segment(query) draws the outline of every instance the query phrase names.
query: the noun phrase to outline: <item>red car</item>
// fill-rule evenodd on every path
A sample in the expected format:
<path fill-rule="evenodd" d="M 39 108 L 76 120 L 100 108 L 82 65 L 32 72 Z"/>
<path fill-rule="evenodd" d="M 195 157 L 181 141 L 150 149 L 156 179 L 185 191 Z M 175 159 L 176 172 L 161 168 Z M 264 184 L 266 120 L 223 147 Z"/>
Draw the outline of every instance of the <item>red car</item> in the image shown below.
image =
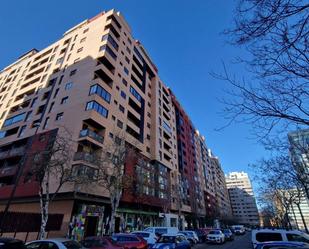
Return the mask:
<path fill-rule="evenodd" d="M 133 234 L 114 234 L 112 237 L 113 240 L 118 244 L 122 246 L 126 249 L 148 249 L 147 241 L 143 239 L 143 238 Z"/>
<path fill-rule="evenodd" d="M 111 237 L 105 236 L 107 237 L 88 237 L 81 242 L 81 243 L 85 248 L 98 249 L 125 249 L 120 245 L 118 245 Z"/>

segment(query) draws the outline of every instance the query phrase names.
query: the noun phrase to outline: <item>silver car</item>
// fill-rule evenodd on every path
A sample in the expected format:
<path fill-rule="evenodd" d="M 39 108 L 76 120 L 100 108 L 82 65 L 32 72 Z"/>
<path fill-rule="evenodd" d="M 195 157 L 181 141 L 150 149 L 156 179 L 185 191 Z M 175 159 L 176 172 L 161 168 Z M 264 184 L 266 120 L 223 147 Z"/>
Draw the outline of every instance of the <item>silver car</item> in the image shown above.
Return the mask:
<path fill-rule="evenodd" d="M 56 238 L 54 239 L 49 239 L 32 241 L 27 243 L 26 246 L 27 249 L 40 249 L 44 248 L 49 249 L 86 249 L 83 247 L 77 242 L 76 241 L 64 238 Z"/>

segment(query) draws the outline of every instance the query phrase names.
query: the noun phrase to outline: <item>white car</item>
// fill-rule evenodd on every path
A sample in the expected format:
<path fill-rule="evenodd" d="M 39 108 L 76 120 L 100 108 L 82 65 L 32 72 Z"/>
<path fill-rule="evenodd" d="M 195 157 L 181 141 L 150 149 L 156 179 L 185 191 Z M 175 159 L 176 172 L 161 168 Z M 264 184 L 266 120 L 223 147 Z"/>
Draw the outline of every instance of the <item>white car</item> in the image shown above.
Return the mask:
<path fill-rule="evenodd" d="M 252 230 L 252 240 L 253 248 L 256 248 L 259 243 L 266 242 L 275 241 L 294 242 L 301 242 L 305 243 L 309 245 L 309 235 L 303 232 L 296 230 L 273 229 L 272 229 L 259 229 L 255 230 Z"/>
<path fill-rule="evenodd" d="M 29 249 L 39 249 L 43 248 L 54 249 L 86 249 L 77 242 L 69 239 L 63 238 L 57 238 L 55 239 L 50 239 L 42 240 L 32 241 L 26 244 L 26 248 Z"/>
<path fill-rule="evenodd" d="M 163 234 L 177 234 L 179 231 L 177 227 L 149 227 L 143 230 L 154 234 L 157 236 L 161 236 Z"/>
<path fill-rule="evenodd" d="M 147 241 L 148 246 L 150 246 L 154 245 L 157 241 L 158 237 L 153 233 L 144 231 L 133 231 L 135 232 L 131 232 L 131 234 L 134 234 L 138 236 L 143 238 L 143 239 Z"/>
<path fill-rule="evenodd" d="M 224 233 L 220 230 L 212 230 L 208 233 L 207 238 L 207 242 L 215 243 L 219 244 L 223 244 L 225 241 L 225 237 Z"/>

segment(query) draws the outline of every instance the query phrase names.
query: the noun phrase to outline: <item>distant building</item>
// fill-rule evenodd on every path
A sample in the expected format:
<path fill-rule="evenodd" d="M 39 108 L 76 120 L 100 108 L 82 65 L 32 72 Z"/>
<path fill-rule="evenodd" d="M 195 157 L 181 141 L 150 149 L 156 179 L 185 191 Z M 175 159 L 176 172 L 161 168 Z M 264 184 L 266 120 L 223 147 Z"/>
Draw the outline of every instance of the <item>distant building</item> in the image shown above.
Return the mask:
<path fill-rule="evenodd" d="M 249 178 L 247 173 L 243 172 L 231 172 L 225 177 L 231 203 L 233 215 L 236 219 L 238 219 L 241 224 L 255 225 L 259 225 L 259 216 L 255 198 L 253 192 L 251 182 Z"/>
<path fill-rule="evenodd" d="M 309 173 L 309 129 L 302 129 L 304 130 L 299 130 L 292 132 L 291 131 L 288 135 L 288 139 L 290 144 L 290 151 L 293 163 L 296 168 L 297 169 L 303 173 Z"/>
<path fill-rule="evenodd" d="M 288 198 L 291 198 L 292 202 L 287 211 L 288 218 L 290 223 L 293 228 L 298 229 L 305 230 L 306 225 L 308 228 L 309 224 L 309 202 L 307 198 L 303 192 L 299 193 L 297 189 L 289 189 L 281 192 Z M 278 202 L 276 202 L 276 203 L 278 210 L 285 210 L 280 201 Z"/>
<path fill-rule="evenodd" d="M 228 219 L 232 217 L 232 213 L 231 204 L 229 197 L 229 195 L 226 183 L 225 178 L 224 172 L 223 172 L 219 158 L 213 155 L 211 151 L 210 150 L 208 151 L 209 155 L 211 164 L 212 175 L 214 184 L 215 194 L 217 209 L 217 217 L 223 219 Z"/>

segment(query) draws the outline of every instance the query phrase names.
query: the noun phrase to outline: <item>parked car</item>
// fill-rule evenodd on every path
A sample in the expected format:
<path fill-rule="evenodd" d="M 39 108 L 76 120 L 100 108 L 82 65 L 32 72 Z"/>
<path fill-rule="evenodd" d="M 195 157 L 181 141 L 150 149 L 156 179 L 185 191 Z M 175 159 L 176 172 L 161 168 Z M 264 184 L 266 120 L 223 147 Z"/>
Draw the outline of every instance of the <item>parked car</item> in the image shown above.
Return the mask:
<path fill-rule="evenodd" d="M 193 239 L 195 244 L 199 242 L 199 238 L 196 232 L 192 230 L 185 230 L 184 232 L 190 235 L 188 236 Z"/>
<path fill-rule="evenodd" d="M 225 236 L 221 230 L 212 230 L 208 233 L 207 238 L 207 242 L 213 243 L 222 244 L 225 242 Z"/>
<path fill-rule="evenodd" d="M 147 241 L 148 246 L 151 246 L 156 243 L 156 242 L 158 238 L 154 233 L 152 233 L 144 231 L 135 231 L 130 233 L 141 237 L 145 240 Z"/>
<path fill-rule="evenodd" d="M 49 239 L 33 241 L 26 244 L 26 248 L 29 249 L 43 249 L 47 248 L 56 249 L 84 249 L 81 244 L 75 241 L 69 239 L 63 238 L 57 238 L 53 239 Z"/>
<path fill-rule="evenodd" d="M 277 248 L 284 249 L 292 249 L 296 248 L 303 249 L 308 249 L 309 247 L 307 244 L 299 242 L 264 242 L 266 243 L 261 243 L 257 245 L 256 249 L 279 249 Z"/>
<path fill-rule="evenodd" d="M 176 227 L 149 227 L 143 230 L 154 234 L 159 237 L 160 236 L 163 234 L 177 234 L 179 231 L 180 230 Z"/>
<path fill-rule="evenodd" d="M 234 240 L 234 235 L 230 229 L 223 229 L 222 232 L 224 233 L 225 237 L 225 239 L 230 241 Z"/>
<path fill-rule="evenodd" d="M 273 229 L 260 229 L 258 230 L 252 230 L 252 243 L 254 248 L 256 248 L 259 243 L 272 241 L 273 242 L 281 241 L 286 242 L 300 242 L 305 243 L 309 245 L 309 235 L 303 232 L 296 230 Z"/>
<path fill-rule="evenodd" d="M 124 249 L 123 247 L 119 245 L 110 237 L 106 237 L 87 237 L 80 243 L 86 248 L 105 249 Z"/>
<path fill-rule="evenodd" d="M 146 240 L 141 237 L 138 236 L 133 234 L 115 234 L 112 236 L 112 240 L 116 242 L 118 244 L 122 246 L 126 249 L 148 249 L 148 245 Z"/>
<path fill-rule="evenodd" d="M 0 249 L 26 249 L 26 247 L 23 241 L 17 239 L 11 238 L 2 238 L 4 237 L 0 238 Z"/>
<path fill-rule="evenodd" d="M 244 235 L 246 232 L 244 227 L 235 227 L 234 229 L 234 233 L 237 235 Z"/>
<path fill-rule="evenodd" d="M 181 234 L 185 236 L 188 241 L 189 241 L 192 246 L 197 243 L 197 242 L 193 235 L 185 231 L 180 231 L 179 234 Z"/>
<path fill-rule="evenodd" d="M 155 249 L 191 249 L 191 247 L 190 242 L 186 239 L 184 235 L 180 234 L 163 234 L 158 240 L 152 248 Z"/>
<path fill-rule="evenodd" d="M 206 242 L 206 236 L 207 236 L 205 232 L 201 229 L 199 229 L 195 230 L 195 231 L 198 237 L 200 243 L 201 242 Z"/>

